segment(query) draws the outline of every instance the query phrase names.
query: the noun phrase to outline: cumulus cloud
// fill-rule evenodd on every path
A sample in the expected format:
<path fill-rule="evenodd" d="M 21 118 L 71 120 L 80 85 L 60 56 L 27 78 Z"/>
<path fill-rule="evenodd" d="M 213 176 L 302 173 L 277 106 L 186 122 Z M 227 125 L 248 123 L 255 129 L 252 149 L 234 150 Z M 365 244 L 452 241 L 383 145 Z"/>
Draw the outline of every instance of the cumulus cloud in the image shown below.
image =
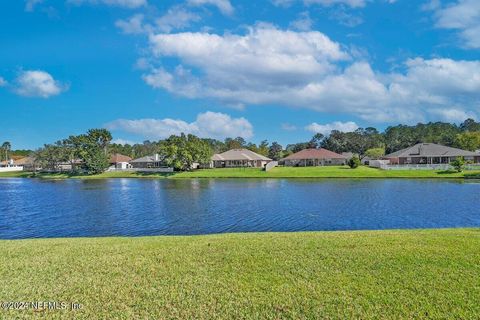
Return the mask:
<path fill-rule="evenodd" d="M 15 92 L 19 95 L 29 97 L 37 97 L 46 98 L 57 95 L 64 91 L 68 88 L 67 86 L 62 84 L 58 81 L 53 78 L 50 74 L 44 71 L 38 70 L 31 70 L 29 71 L 22 71 L 16 79 L 16 85 Z"/>
<path fill-rule="evenodd" d="M 460 123 L 469 118 L 476 119 L 477 119 L 477 117 L 475 113 L 471 112 L 467 112 L 463 110 L 454 108 L 452 109 L 435 109 L 429 110 L 430 113 L 438 117 L 444 121 L 449 122 Z"/>
<path fill-rule="evenodd" d="M 359 126 L 354 122 L 342 122 L 336 121 L 336 122 L 325 124 L 319 124 L 315 122 L 305 127 L 306 130 L 311 132 L 314 133 L 320 133 L 324 135 L 327 135 L 331 133 L 331 131 L 336 130 L 343 132 L 352 132 L 359 128 Z"/>
<path fill-rule="evenodd" d="M 335 20 L 340 24 L 349 27 L 354 27 L 363 23 L 363 18 L 357 14 L 353 14 L 349 12 L 342 7 L 339 8 L 334 10 L 333 9 L 329 16 L 330 19 Z"/>
<path fill-rule="evenodd" d="M 345 5 L 354 8 L 363 7 L 367 4 L 365 3 L 369 0 L 303 0 L 302 2 L 306 5 L 315 5 L 313 4 L 325 6 L 341 5 Z M 283 7 L 287 7 L 293 4 L 297 0 L 271 0 L 274 5 Z"/>
<path fill-rule="evenodd" d="M 290 27 L 297 30 L 302 31 L 307 31 L 311 30 L 314 23 L 309 14 L 308 11 L 303 11 L 305 12 L 300 13 L 299 17 L 295 20 L 290 23 Z"/>
<path fill-rule="evenodd" d="M 270 25 L 257 25 L 241 35 L 231 34 L 220 35 L 202 32 L 150 35 L 151 60 L 154 64 L 143 77 L 147 84 L 185 97 L 213 99 L 228 105 L 280 105 L 307 108 L 323 112 L 348 113 L 370 121 L 387 122 L 396 121 L 411 122 L 424 120 L 428 115 L 427 109 L 449 108 L 453 105 L 463 108 L 477 108 L 480 95 L 480 61 L 461 61 L 449 59 L 411 59 L 406 61 L 401 72 L 383 74 L 374 70 L 368 62 L 353 60 L 352 56 L 339 44 L 318 31 L 301 32 L 279 29 Z M 170 69 L 160 66 L 163 57 L 175 57 L 181 62 Z"/>
<path fill-rule="evenodd" d="M 114 139 L 110 142 L 113 144 L 128 145 L 126 144 L 131 145 L 137 144 L 136 143 L 136 142 L 129 140 L 122 139 L 120 138 L 116 138 L 118 139 Z"/>
<path fill-rule="evenodd" d="M 190 26 L 192 22 L 196 22 L 200 20 L 200 16 L 192 12 L 191 12 L 180 6 L 176 6 L 169 9 L 166 14 L 156 19 L 156 25 L 158 30 L 162 32 L 170 32 L 177 29 L 183 29 Z"/>
<path fill-rule="evenodd" d="M 136 14 L 131 17 L 127 20 L 118 20 L 115 22 L 115 26 L 122 30 L 124 34 L 140 34 L 146 32 L 146 28 L 143 24 L 144 16 L 143 14 Z"/>
<path fill-rule="evenodd" d="M 126 34 L 137 34 L 157 32 L 168 33 L 174 30 L 180 30 L 189 27 L 192 23 L 200 21 L 201 17 L 197 14 L 188 10 L 182 6 L 175 6 L 168 9 L 165 14 L 147 23 L 143 14 L 136 14 L 126 20 L 122 19 L 116 21 L 114 24 Z"/>
<path fill-rule="evenodd" d="M 100 4 L 112 6 L 116 6 L 126 8 L 133 9 L 148 5 L 147 4 L 147 0 L 68 0 L 67 2 L 72 4 L 79 5 L 87 3 L 90 4 Z"/>
<path fill-rule="evenodd" d="M 195 6 L 211 5 L 216 7 L 225 15 L 232 15 L 234 12 L 234 8 L 231 4 L 229 0 L 188 0 L 188 4 Z"/>
<path fill-rule="evenodd" d="M 169 137 L 171 135 L 178 135 L 182 133 L 189 134 L 194 134 L 201 137 L 208 137 L 222 139 L 229 137 L 235 137 L 239 136 L 247 139 L 253 137 L 253 127 L 249 121 L 243 117 L 235 118 L 223 113 L 207 112 L 199 114 L 194 122 L 189 123 L 185 121 L 176 119 L 145 119 L 133 120 L 119 119 L 106 124 L 105 127 L 110 130 L 118 130 L 139 135 L 149 139 L 161 139 Z"/>
<path fill-rule="evenodd" d="M 367 0 L 304 0 L 304 3 L 308 5 L 313 4 L 317 4 L 325 6 L 330 6 L 338 4 L 341 4 L 349 6 L 355 8 L 360 7 L 364 7 L 366 4 Z"/>
<path fill-rule="evenodd" d="M 0 87 L 6 86 L 7 85 L 7 81 L 2 77 L 0 75 Z"/>
<path fill-rule="evenodd" d="M 432 1 L 425 9 L 429 9 L 434 10 L 436 19 L 436 27 L 446 29 L 458 30 L 461 39 L 465 47 L 480 49 L 480 1 L 476 0 L 459 0 L 454 3 L 448 5 L 444 7 L 442 7 L 440 2 L 436 1 Z"/>
<path fill-rule="evenodd" d="M 280 85 L 300 86 L 309 82 L 319 75 L 326 74 L 335 68 L 331 62 L 348 59 L 348 54 L 341 50 L 340 45 L 332 41 L 322 33 L 314 31 L 304 32 L 282 31 L 270 26 L 263 26 L 252 27 L 246 35 L 239 35 L 227 34 L 223 36 L 207 33 L 191 33 L 163 34 L 151 35 L 150 40 L 153 55 L 157 58 L 168 57 L 178 57 L 187 65 L 201 70 L 207 76 L 201 81 L 195 81 L 188 69 L 178 66 L 172 75 L 165 70 L 155 71 L 160 81 L 156 87 L 165 87 L 170 90 L 175 86 L 189 86 L 193 89 L 201 83 L 194 83 L 206 81 L 211 85 L 209 94 L 227 98 L 240 94 L 239 90 L 259 88 L 267 94 L 269 87 L 275 88 Z M 215 82 L 220 86 L 221 81 L 221 87 L 216 87 Z M 187 79 L 193 82 L 181 81 Z"/>

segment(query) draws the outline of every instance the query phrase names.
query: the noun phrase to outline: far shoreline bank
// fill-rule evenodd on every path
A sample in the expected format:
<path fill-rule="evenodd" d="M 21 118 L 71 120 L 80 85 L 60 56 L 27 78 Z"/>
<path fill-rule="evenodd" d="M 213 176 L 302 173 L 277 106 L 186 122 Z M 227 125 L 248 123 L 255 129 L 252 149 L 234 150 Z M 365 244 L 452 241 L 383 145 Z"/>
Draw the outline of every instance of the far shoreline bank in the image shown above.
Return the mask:
<path fill-rule="evenodd" d="M 25 178 L 50 180 L 71 179 L 102 179 L 121 178 L 144 179 L 201 179 L 242 178 L 265 179 L 273 178 L 286 179 L 466 179 L 480 179 L 480 171 L 465 171 L 461 172 L 430 170 L 382 170 L 363 166 L 355 169 L 351 169 L 345 166 L 330 166 L 328 167 L 277 167 L 267 172 L 257 168 L 231 168 L 209 169 L 201 169 L 193 171 L 168 173 L 153 173 L 122 171 L 106 172 L 95 175 L 78 175 L 67 173 L 37 173 L 21 171 L 15 172 L 0 173 L 0 179 L 5 178 Z"/>

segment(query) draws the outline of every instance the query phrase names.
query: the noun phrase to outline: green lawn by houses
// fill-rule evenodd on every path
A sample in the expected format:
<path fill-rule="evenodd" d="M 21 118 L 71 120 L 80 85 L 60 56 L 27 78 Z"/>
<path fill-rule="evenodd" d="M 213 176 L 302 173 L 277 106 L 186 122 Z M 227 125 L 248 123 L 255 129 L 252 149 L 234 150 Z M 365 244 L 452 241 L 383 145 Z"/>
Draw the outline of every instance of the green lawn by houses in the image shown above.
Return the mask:
<path fill-rule="evenodd" d="M 35 175 L 23 172 L 0 173 L 0 178 L 5 177 L 32 177 L 52 179 L 77 178 L 82 179 L 119 178 L 225 178 L 480 178 L 480 171 L 467 171 L 460 173 L 452 171 L 418 170 L 383 170 L 362 166 L 356 169 L 352 169 L 347 166 L 326 166 L 324 167 L 277 167 L 267 172 L 257 168 L 235 168 L 201 169 L 188 172 L 174 173 L 147 173 L 125 172 L 107 172 L 97 175 L 88 176 L 84 175 L 54 174 L 45 174 L 43 173 Z"/>
<path fill-rule="evenodd" d="M 448 319 L 475 319 L 480 313 L 480 229 L 446 229 L 438 230 L 233 234 L 184 237 L 107 238 L 54 239 L 0 241 L 0 301 L 55 301 L 81 304 L 82 308 L 76 311 L 54 310 L 40 312 L 31 310 L 0 310 L 0 318 L 8 319 L 46 316 L 50 319 L 207 319 L 387 319 L 443 318 Z"/>
<path fill-rule="evenodd" d="M 475 175 L 480 175 L 480 171 L 467 171 L 460 173 L 449 171 L 419 170 L 382 170 L 365 166 L 352 169 L 347 166 L 326 166 L 322 167 L 277 167 L 267 172 L 256 168 L 234 168 L 206 169 L 180 173 L 173 176 L 176 178 L 190 178 L 194 177 L 203 178 L 228 178 L 232 177 L 239 178 L 458 178 L 471 177 Z"/>

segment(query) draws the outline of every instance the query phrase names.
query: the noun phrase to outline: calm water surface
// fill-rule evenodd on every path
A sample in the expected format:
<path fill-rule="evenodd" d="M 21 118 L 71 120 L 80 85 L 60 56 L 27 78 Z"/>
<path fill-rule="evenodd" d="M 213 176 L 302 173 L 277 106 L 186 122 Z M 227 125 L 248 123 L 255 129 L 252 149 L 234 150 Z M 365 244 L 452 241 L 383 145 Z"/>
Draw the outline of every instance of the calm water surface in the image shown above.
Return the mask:
<path fill-rule="evenodd" d="M 44 237 L 125 236 L 162 235 L 183 235 L 234 232 L 375 229 L 410 228 L 480 227 L 480 181 L 383 180 L 284 180 L 280 179 L 154 180 L 126 179 L 46 181 L 31 179 L 0 179 L 0 239 Z"/>

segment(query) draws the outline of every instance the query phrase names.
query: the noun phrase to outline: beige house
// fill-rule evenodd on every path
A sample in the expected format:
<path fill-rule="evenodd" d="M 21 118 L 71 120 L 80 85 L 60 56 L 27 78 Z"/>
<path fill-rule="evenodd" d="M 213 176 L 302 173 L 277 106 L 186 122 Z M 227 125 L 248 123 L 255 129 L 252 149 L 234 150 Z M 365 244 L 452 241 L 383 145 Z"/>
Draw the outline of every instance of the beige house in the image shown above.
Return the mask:
<path fill-rule="evenodd" d="M 263 168 L 267 164 L 273 160 L 250 150 L 246 149 L 233 149 L 219 154 L 214 154 L 211 159 L 211 167 L 216 168 L 246 167 L 250 167 Z"/>
<path fill-rule="evenodd" d="M 110 164 L 110 168 L 108 169 L 117 169 L 124 170 L 132 168 L 132 166 L 130 163 L 131 160 L 132 162 L 132 158 L 121 154 L 116 153 L 116 154 L 111 155 L 109 162 Z"/>
<path fill-rule="evenodd" d="M 411 147 L 397 151 L 381 158 L 385 160 L 389 160 L 389 163 L 393 165 L 426 164 L 447 164 L 459 157 L 463 157 L 466 161 L 470 161 L 473 163 L 480 163 L 480 155 L 473 152 L 455 148 L 440 145 L 432 143 L 420 143 Z"/>
<path fill-rule="evenodd" d="M 280 164 L 287 166 L 317 166 L 340 165 L 345 165 L 348 159 L 347 156 L 336 153 L 326 149 L 321 148 L 319 149 L 305 149 L 298 152 L 290 155 L 285 158 L 280 160 Z"/>

